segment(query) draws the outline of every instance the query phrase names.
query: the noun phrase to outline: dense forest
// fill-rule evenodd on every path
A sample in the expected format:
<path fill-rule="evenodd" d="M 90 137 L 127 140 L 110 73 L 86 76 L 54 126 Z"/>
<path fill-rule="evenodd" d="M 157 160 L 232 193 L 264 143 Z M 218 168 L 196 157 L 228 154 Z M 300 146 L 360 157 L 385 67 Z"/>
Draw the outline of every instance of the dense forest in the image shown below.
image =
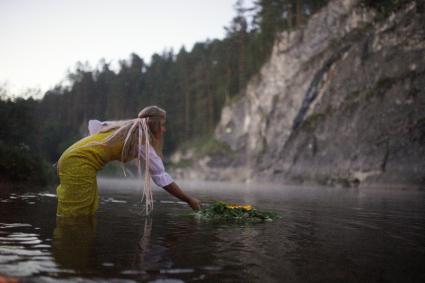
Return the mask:
<path fill-rule="evenodd" d="M 69 82 L 68 86 L 58 85 L 45 93 L 42 99 L 36 100 L 32 98 L 12 98 L 4 89 L 0 89 L 0 121 L 2 125 L 0 129 L 0 182 L 30 182 L 45 185 L 54 174 L 54 164 L 65 148 L 87 134 L 87 121 L 94 118 L 104 120 L 134 118 L 142 107 L 155 104 L 167 110 L 168 119 L 167 124 L 168 129 L 164 147 L 166 155 L 173 152 L 177 147 L 187 145 L 198 140 L 209 140 L 220 117 L 222 107 L 242 94 L 247 83 L 259 70 L 269 57 L 278 32 L 293 29 L 303 25 L 313 13 L 326 4 L 327 0 L 257 0 L 252 7 L 245 7 L 242 0 L 237 0 L 234 6 L 236 15 L 226 28 L 226 35 L 224 39 L 214 39 L 196 43 L 190 51 L 183 47 L 177 52 L 168 49 L 159 54 L 154 54 L 148 62 L 134 53 L 128 59 L 120 61 L 118 70 L 112 70 L 111 65 L 107 60 L 102 60 L 95 69 L 86 64 L 77 63 L 75 70 L 69 73 L 67 78 Z M 406 1 L 387 0 L 373 1 L 365 0 L 364 4 L 386 11 L 383 7 L 393 7 Z"/>

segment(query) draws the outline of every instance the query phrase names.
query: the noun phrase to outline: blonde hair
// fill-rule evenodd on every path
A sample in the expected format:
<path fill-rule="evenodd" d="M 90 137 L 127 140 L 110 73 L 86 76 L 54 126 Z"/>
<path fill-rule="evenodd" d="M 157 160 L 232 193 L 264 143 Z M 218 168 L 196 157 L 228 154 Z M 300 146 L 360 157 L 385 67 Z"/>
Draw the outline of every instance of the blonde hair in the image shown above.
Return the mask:
<path fill-rule="evenodd" d="M 146 143 L 145 136 L 150 136 L 149 142 L 159 156 L 163 159 L 163 136 L 161 132 L 161 121 L 166 119 L 166 111 L 156 105 L 143 108 L 139 113 L 137 119 L 114 121 L 109 121 L 104 124 L 100 130 L 100 132 L 106 132 L 114 130 L 114 133 L 101 143 L 105 145 L 112 145 L 118 142 L 124 142 L 121 159 L 124 163 L 137 157 L 139 131 L 139 127 L 135 127 L 135 123 L 144 119 L 147 123 L 149 132 L 143 135 L 142 144 Z"/>
<path fill-rule="evenodd" d="M 161 123 L 166 120 L 166 111 L 161 108 L 157 106 L 148 106 L 141 110 L 138 115 L 138 118 L 147 118 L 148 127 L 153 134 L 151 142 L 152 145 L 156 151 L 157 154 L 163 159 L 163 137 L 161 129 Z"/>

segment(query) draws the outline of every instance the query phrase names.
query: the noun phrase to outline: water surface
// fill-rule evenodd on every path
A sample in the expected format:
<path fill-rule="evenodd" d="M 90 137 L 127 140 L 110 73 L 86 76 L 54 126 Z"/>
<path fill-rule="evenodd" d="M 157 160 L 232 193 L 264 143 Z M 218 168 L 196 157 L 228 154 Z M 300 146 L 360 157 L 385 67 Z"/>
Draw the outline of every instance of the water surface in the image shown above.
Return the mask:
<path fill-rule="evenodd" d="M 272 222 L 252 223 L 209 221 L 202 221 L 192 216 L 187 205 L 176 200 L 160 189 L 154 190 L 155 205 L 153 214 L 149 217 L 143 217 L 140 202 L 140 193 L 133 182 L 125 182 L 113 180 L 100 180 L 101 194 L 101 204 L 96 217 L 70 221 L 57 220 L 55 216 L 56 198 L 53 192 L 36 193 L 22 192 L 0 193 L 0 274 L 35 282 L 111 281 L 116 282 L 351 282 L 425 282 L 425 193 L 421 191 L 404 191 L 380 189 L 367 190 L 318 187 L 300 187 L 269 185 L 183 182 L 182 187 L 208 204 L 215 200 L 238 203 L 249 203 L 262 210 L 275 212 L 282 217 Z"/>

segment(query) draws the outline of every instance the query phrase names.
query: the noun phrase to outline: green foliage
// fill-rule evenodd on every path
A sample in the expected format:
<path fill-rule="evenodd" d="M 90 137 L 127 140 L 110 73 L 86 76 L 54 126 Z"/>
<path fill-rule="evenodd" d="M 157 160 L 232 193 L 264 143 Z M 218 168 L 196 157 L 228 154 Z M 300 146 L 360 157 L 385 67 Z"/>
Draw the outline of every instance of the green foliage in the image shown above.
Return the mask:
<path fill-rule="evenodd" d="M 26 99 L 18 98 L 14 100 L 8 99 L 4 100 L 0 100 L 0 123 L 3 127 L 0 127 L 0 180 L 8 182 L 18 183 L 30 183 L 33 185 L 45 185 L 54 179 L 55 171 L 41 156 L 39 151 L 40 139 L 38 123 L 36 112 L 39 102 L 32 99 Z"/>
<path fill-rule="evenodd" d="M 233 207 L 221 201 L 216 201 L 210 205 L 206 208 L 202 209 L 194 214 L 202 219 L 213 220 L 231 220 L 254 221 L 271 221 L 277 218 L 277 214 L 270 212 L 261 212 L 253 208 L 249 209 L 242 207 Z"/>
<path fill-rule="evenodd" d="M 14 100 L 0 100 L 0 141 L 10 144 L 23 143 L 35 148 L 37 140 L 38 133 L 35 121 L 36 117 L 35 109 L 39 103 L 31 98 L 26 100 L 26 99 L 19 98 Z"/>
<path fill-rule="evenodd" d="M 4 143 L 0 143 L 0 178 L 5 181 L 11 182 L 26 183 L 33 185 L 43 186 L 51 182 L 55 177 L 55 169 L 40 157 L 29 150 L 28 146 L 22 143 L 16 146 L 6 145 Z"/>

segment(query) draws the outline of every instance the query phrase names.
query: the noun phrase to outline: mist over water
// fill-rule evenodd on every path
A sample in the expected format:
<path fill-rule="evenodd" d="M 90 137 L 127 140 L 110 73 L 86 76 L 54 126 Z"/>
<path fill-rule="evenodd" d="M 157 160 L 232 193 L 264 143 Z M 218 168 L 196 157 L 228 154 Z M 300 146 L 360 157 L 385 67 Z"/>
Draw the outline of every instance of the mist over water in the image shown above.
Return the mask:
<path fill-rule="evenodd" d="M 154 210 L 151 216 L 144 217 L 137 184 L 134 180 L 112 179 L 99 179 L 101 204 L 96 217 L 75 221 L 60 220 L 55 218 L 56 198 L 52 192 L 36 193 L 0 193 L 0 274 L 22 278 L 36 282 L 74 282 L 78 280 L 131 282 L 135 281 L 158 282 L 172 279 L 176 282 L 204 281 L 209 282 L 366 282 L 386 281 L 397 282 L 422 282 L 425 278 L 422 263 L 425 259 L 425 193 L 421 191 L 347 189 L 320 187 L 180 181 L 181 187 L 207 205 L 215 200 L 244 204 L 248 203 L 263 211 L 273 211 L 281 217 L 273 222 L 252 223 L 199 220 L 193 216 L 188 206 L 178 201 L 159 188 L 154 189 Z"/>

